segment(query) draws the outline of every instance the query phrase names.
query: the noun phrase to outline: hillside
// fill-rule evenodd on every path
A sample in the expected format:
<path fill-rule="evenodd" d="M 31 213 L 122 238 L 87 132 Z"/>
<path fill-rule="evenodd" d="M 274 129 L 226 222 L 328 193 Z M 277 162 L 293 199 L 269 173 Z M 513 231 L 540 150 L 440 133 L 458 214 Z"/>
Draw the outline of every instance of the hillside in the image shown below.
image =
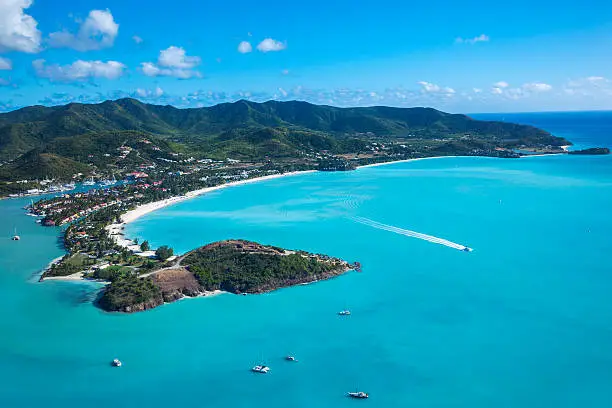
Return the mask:
<path fill-rule="evenodd" d="M 180 109 L 169 106 L 149 105 L 129 98 L 95 104 L 71 104 L 53 107 L 33 106 L 0 115 L 0 160 L 12 160 L 34 148 L 38 148 L 47 153 L 64 154 L 66 142 L 57 139 L 80 137 L 85 147 L 83 152 L 87 152 L 88 140 L 102 134 L 120 134 L 125 131 L 137 131 L 182 143 L 214 158 L 230 154 L 248 158 L 260 157 L 266 153 L 276 156 L 291 156 L 304 149 L 346 151 L 344 144 L 370 138 L 428 139 L 466 136 L 485 139 L 509 146 L 520 145 L 564 145 L 569 143 L 535 127 L 497 122 L 478 121 L 463 115 L 444 113 L 431 108 L 396 108 L 384 107 L 342 108 L 315 105 L 299 101 L 283 102 L 271 101 L 263 103 L 241 101 L 194 109 Z"/>

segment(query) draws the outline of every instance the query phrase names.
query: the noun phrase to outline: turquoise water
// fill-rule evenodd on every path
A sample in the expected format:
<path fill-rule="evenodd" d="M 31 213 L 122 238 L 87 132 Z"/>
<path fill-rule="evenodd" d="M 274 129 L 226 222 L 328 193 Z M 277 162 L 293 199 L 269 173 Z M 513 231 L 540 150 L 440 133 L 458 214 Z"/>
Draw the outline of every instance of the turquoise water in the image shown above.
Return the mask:
<path fill-rule="evenodd" d="M 0 241 L 0 306 L 5 313 L 0 321 L 0 407 L 133 406 L 163 407 L 180 406 L 244 407 L 263 404 L 269 407 L 341 407 L 362 404 L 377 407 L 612 407 L 612 269 L 610 265 L 612 218 L 612 157 L 555 157 L 514 160 L 478 158 L 445 158 L 362 169 L 348 173 L 318 173 L 229 188 L 149 214 L 127 227 L 128 236 L 148 239 L 154 245 L 168 244 L 180 252 L 218 239 L 237 238 L 334 255 L 363 263 L 363 273 L 351 273 L 333 280 L 257 296 L 226 295 L 182 301 L 134 315 L 105 314 L 90 305 L 98 286 L 80 283 L 35 282 L 35 272 L 62 252 L 57 243 L 58 230 L 38 227 L 31 217 L 22 216 L 23 199 L 0 201 L 1 226 L 7 238 Z M 357 223 L 351 217 L 359 217 L 443 238 L 475 248 L 472 254 Z M 371 393 L 369 401 L 351 401 L 342 395 L 357 388 Z M 273 368 L 268 376 L 249 373 L 250 366 L 263 361 Z M 15 225 L 23 239 L 17 243 L 8 240 Z M 108 366 L 114 356 L 125 362 L 120 370 Z M 301 361 L 287 364 L 282 358 L 290 352 Z M 343 319 L 335 313 L 348 307 L 353 314 Z"/>

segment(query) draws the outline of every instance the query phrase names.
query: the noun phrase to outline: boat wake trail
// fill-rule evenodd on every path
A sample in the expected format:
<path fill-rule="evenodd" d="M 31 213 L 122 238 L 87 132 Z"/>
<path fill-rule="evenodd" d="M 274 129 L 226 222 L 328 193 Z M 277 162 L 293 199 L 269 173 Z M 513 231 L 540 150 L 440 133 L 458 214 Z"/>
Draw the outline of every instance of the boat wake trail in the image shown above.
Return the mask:
<path fill-rule="evenodd" d="M 370 219 L 362 217 L 350 217 L 353 221 L 378 229 L 396 233 L 402 235 L 419 239 L 449 247 L 455 249 L 471 253 L 472 249 L 464 245 L 458 244 L 448 240 L 425 234 L 380 223 Z"/>

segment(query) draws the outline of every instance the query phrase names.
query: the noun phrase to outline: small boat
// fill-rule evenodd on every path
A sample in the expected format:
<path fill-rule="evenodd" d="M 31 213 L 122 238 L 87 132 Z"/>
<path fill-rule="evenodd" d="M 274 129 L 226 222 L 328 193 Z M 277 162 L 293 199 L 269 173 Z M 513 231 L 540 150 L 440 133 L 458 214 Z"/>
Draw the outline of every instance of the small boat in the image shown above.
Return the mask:
<path fill-rule="evenodd" d="M 264 365 L 256 365 L 250 370 L 256 373 L 260 373 L 265 374 L 269 372 L 270 370 L 270 368 Z"/>
<path fill-rule="evenodd" d="M 11 239 L 14 241 L 19 241 L 21 239 L 19 235 L 17 235 L 16 228 L 14 234 Z"/>
<path fill-rule="evenodd" d="M 473 250 L 473 249 L 468 247 L 464 247 L 463 251 L 466 252 L 472 252 Z"/>
<path fill-rule="evenodd" d="M 346 316 L 351 315 L 351 312 L 348 310 L 343 310 L 339 312 L 338 311 L 338 315 L 342 316 Z"/>
<path fill-rule="evenodd" d="M 112 366 L 115 367 L 121 367 L 122 365 L 121 361 L 118 359 L 114 359 L 112 362 Z"/>
<path fill-rule="evenodd" d="M 91 186 L 95 185 L 95 182 L 92 176 L 90 179 L 91 180 L 87 180 L 83 182 L 83 185 L 86 186 Z"/>
<path fill-rule="evenodd" d="M 369 395 L 367 393 L 359 391 L 360 392 L 348 392 L 347 395 L 348 397 L 358 399 L 365 399 L 369 398 Z"/>
<path fill-rule="evenodd" d="M 289 355 L 285 357 L 285 360 L 293 362 L 297 362 L 298 360 L 293 356 Z"/>

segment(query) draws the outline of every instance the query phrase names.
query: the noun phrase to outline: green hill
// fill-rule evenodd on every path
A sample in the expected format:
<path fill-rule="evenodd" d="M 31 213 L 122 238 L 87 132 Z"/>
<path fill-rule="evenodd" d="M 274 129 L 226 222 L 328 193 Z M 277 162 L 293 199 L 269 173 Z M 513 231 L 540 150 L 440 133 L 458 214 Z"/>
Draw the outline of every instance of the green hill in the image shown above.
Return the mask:
<path fill-rule="evenodd" d="M 432 138 L 468 134 L 473 136 L 499 140 L 509 143 L 562 145 L 568 142 L 535 127 L 497 122 L 478 121 L 462 115 L 444 113 L 431 108 L 394 108 L 386 107 L 342 108 L 315 105 L 299 101 L 283 102 L 271 101 L 263 103 L 241 101 L 194 109 L 178 109 L 171 106 L 149 105 L 130 98 L 96 104 L 71 104 L 53 107 L 34 106 L 0 115 L 0 160 L 10 160 L 34 148 L 48 148 L 50 142 L 56 139 L 105 132 L 138 131 L 201 145 L 215 146 L 222 151 L 227 150 L 228 142 L 233 141 L 255 151 L 266 149 L 271 143 L 282 150 L 287 147 L 291 150 L 302 145 L 316 147 L 332 148 L 339 138 L 363 136 L 415 138 Z M 279 128 L 285 129 L 279 133 L 274 132 Z"/>

